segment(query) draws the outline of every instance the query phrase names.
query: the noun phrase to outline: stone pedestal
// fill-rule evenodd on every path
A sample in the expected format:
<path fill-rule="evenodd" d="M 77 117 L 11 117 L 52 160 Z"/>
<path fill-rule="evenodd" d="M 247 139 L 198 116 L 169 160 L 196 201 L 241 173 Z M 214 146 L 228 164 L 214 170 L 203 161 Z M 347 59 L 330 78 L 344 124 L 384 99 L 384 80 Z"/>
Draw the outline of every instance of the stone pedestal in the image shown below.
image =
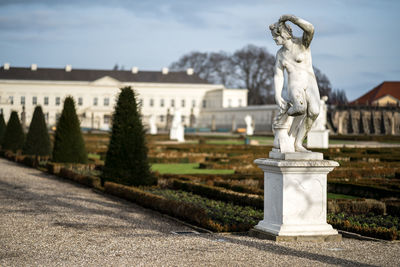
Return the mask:
<path fill-rule="evenodd" d="M 329 130 L 312 130 L 308 133 L 307 140 L 307 148 L 328 148 L 329 144 Z"/>
<path fill-rule="evenodd" d="M 323 153 L 315 153 L 311 152 L 307 153 L 294 152 L 290 153 L 279 153 L 279 150 L 275 149 L 269 155 L 274 158 L 262 159 L 257 159 L 254 161 L 264 172 L 264 219 L 256 225 L 252 235 L 257 236 L 265 234 L 265 238 L 284 241 L 314 240 L 319 241 L 335 241 L 340 240 L 341 236 L 326 222 L 327 212 L 327 174 L 340 164 L 334 161 L 323 160 Z"/>

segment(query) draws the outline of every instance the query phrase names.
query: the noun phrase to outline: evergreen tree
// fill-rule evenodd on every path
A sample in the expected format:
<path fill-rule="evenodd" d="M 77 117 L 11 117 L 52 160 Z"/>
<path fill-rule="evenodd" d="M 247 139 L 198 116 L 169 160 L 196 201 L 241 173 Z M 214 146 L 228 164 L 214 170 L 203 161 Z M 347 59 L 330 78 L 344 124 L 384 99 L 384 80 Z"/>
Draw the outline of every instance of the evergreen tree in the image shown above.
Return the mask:
<path fill-rule="evenodd" d="M 0 115 L 0 145 L 2 144 L 4 135 L 5 134 L 6 126 L 3 114 L 2 112 Z"/>
<path fill-rule="evenodd" d="M 23 149 L 23 154 L 29 155 L 46 156 L 51 156 L 51 147 L 50 140 L 45 120 L 44 115 L 40 106 L 37 106 L 35 109 L 26 139 Z"/>
<path fill-rule="evenodd" d="M 23 131 L 22 126 L 18 117 L 18 113 L 16 111 L 12 111 L 11 115 L 6 127 L 3 139 L 2 145 L 2 149 L 7 150 L 11 150 L 15 152 L 17 152 L 17 150 L 21 150 L 23 148 L 25 136 Z"/>
<path fill-rule="evenodd" d="M 53 152 L 53 161 L 56 162 L 81 163 L 87 163 L 87 155 L 84 142 L 81 131 L 80 127 L 80 123 L 77 116 L 75 108 L 75 103 L 73 98 L 70 96 L 65 99 L 63 108 L 62 113 L 56 127 L 56 131 L 55 136 Z"/>
<path fill-rule="evenodd" d="M 113 121 L 112 132 L 106 158 L 105 164 L 103 169 L 102 180 L 107 180 L 122 184 L 138 186 L 139 185 L 150 185 L 157 184 L 157 178 L 151 173 L 147 155 L 147 149 L 145 141 L 145 133 L 140 113 L 138 112 L 138 108 L 134 91 L 129 86 L 121 89 L 113 116 Z"/>

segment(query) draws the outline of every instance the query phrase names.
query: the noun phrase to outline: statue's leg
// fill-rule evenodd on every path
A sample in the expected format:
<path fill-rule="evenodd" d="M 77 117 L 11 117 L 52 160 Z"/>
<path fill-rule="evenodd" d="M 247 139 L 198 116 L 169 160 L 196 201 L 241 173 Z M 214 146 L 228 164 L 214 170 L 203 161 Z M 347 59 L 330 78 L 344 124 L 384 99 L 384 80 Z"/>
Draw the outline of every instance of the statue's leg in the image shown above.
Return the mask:
<path fill-rule="evenodd" d="M 305 89 L 299 88 L 291 88 L 288 90 L 288 94 L 290 99 L 291 106 L 288 110 L 288 115 L 293 116 L 298 116 L 303 115 L 306 113 L 307 109 L 307 101 L 305 91 Z"/>
<path fill-rule="evenodd" d="M 306 116 L 303 121 L 301 126 L 300 124 L 295 140 L 295 150 L 299 152 L 305 152 L 310 151 L 303 147 L 303 142 L 305 138 L 310 130 L 314 122 L 317 118 L 319 114 L 320 110 L 319 99 L 319 93 L 317 90 L 317 93 L 313 92 L 308 94 L 306 94 L 307 106 L 307 111 Z"/>

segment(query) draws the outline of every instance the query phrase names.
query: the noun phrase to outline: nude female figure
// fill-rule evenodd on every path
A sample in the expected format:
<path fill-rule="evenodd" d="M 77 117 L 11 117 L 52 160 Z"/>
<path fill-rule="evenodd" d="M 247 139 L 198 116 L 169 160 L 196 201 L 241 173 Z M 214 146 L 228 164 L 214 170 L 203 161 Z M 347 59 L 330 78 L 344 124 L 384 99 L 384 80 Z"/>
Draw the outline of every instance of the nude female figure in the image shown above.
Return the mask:
<path fill-rule="evenodd" d="M 282 15 L 278 22 L 269 26 L 273 38 L 277 45 L 283 45 L 277 53 L 274 71 L 274 78 L 275 100 L 279 107 L 279 113 L 276 118 L 273 125 L 274 129 L 280 128 L 288 122 L 290 116 L 294 117 L 291 127 L 288 134 L 294 137 L 294 151 L 299 152 L 309 152 L 302 144 L 313 123 L 319 115 L 320 97 L 316 79 L 313 69 L 310 46 L 314 33 L 314 28 L 312 24 L 304 20 L 293 15 Z M 287 20 L 298 26 L 303 30 L 303 34 L 302 38 L 293 37 L 291 27 L 285 24 Z M 287 73 L 287 92 L 282 94 L 284 83 L 284 73 L 285 69 Z M 274 146 L 282 151 L 282 147 L 279 142 L 274 142 Z"/>

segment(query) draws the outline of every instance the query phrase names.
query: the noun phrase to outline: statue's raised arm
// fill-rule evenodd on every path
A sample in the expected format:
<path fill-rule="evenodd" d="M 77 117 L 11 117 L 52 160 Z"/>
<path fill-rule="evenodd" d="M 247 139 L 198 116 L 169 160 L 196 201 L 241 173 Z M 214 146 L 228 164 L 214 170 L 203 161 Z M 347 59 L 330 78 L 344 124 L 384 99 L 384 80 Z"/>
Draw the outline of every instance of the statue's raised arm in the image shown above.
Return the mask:
<path fill-rule="evenodd" d="M 284 23 L 287 21 L 289 21 L 298 26 L 303 30 L 303 34 L 302 41 L 303 45 L 308 48 L 310 45 L 313 38 L 314 32 L 314 28 L 312 24 L 305 20 L 297 17 L 293 15 L 282 15 L 279 20 L 280 23 Z"/>

